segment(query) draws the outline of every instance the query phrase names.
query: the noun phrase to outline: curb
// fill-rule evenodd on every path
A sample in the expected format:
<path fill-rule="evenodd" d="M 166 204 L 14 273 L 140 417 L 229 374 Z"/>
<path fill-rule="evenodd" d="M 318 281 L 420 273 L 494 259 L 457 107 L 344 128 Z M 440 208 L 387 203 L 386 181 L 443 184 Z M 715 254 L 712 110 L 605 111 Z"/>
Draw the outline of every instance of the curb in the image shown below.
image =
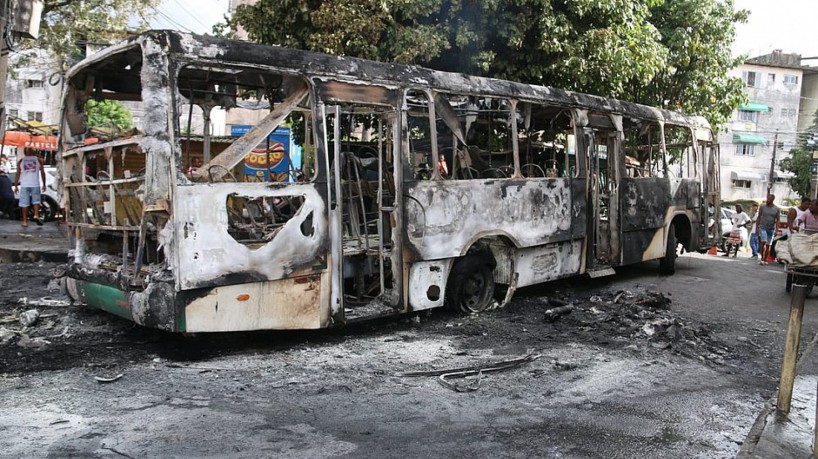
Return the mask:
<path fill-rule="evenodd" d="M 765 403 L 760 413 L 755 420 L 742 445 L 739 451 L 735 457 L 737 459 L 747 459 L 752 458 L 755 447 L 756 447 L 767 424 L 769 415 L 773 410 L 773 401 Z"/>

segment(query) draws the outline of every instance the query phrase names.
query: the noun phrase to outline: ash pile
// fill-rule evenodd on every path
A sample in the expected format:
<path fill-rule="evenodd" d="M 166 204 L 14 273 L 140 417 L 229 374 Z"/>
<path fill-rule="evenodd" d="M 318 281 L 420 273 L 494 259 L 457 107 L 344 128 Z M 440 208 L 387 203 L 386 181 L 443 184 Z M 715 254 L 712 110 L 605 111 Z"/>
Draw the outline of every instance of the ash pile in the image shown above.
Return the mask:
<path fill-rule="evenodd" d="M 699 359 L 714 365 L 723 365 L 727 359 L 735 357 L 729 348 L 712 337 L 711 331 L 707 326 L 683 319 L 671 311 L 671 298 L 662 293 L 642 290 L 632 291 L 619 290 L 595 295 L 587 298 L 553 297 L 547 299 L 547 308 L 544 314 L 544 321 L 552 323 L 555 329 L 572 334 L 578 332 L 586 338 L 599 344 L 623 343 L 625 349 L 636 351 L 657 350 Z"/>

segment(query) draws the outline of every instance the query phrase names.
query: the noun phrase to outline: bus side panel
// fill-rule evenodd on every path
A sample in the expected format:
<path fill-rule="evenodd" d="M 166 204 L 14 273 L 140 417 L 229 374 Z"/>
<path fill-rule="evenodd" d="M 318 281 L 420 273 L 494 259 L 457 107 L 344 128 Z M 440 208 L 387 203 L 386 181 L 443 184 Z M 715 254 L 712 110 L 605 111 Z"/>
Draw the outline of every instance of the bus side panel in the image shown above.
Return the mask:
<path fill-rule="evenodd" d="M 587 233 L 587 179 L 583 178 L 575 178 L 571 180 L 571 190 L 572 198 L 571 203 L 572 207 L 571 214 L 571 233 L 573 239 L 581 239 L 586 237 Z"/>
<path fill-rule="evenodd" d="M 666 178 L 623 178 L 621 182 L 622 192 L 622 231 L 626 232 L 660 228 L 664 226 L 665 220 L 665 214 L 669 206 L 670 184 Z"/>
<path fill-rule="evenodd" d="M 222 286 L 208 290 L 206 294 L 193 299 L 185 308 L 185 328 L 187 332 L 212 332 L 281 329 L 313 329 L 329 326 L 328 308 L 321 308 L 321 296 L 329 293 L 329 274 L 325 273 L 305 278 L 285 279 L 263 282 Z"/>
<path fill-rule="evenodd" d="M 458 257 L 464 254 L 475 241 L 486 235 L 505 235 L 518 247 L 528 247 L 572 239 L 571 180 L 562 178 L 521 180 L 493 179 L 434 181 L 406 183 L 406 193 L 410 198 L 405 200 L 407 235 L 410 247 L 418 254 L 420 259 L 429 260 Z"/>
<path fill-rule="evenodd" d="M 623 178 L 621 182 L 622 196 L 621 208 L 622 224 L 622 264 L 626 265 L 662 257 L 665 251 L 664 236 L 664 229 L 666 221 L 666 215 L 670 201 L 670 184 L 667 178 Z"/>
<path fill-rule="evenodd" d="M 274 187 L 261 183 L 234 183 L 226 182 L 177 187 L 174 208 L 175 233 L 174 241 L 177 245 L 179 264 L 177 289 L 181 290 L 273 280 L 302 275 L 310 275 L 326 269 L 327 243 L 327 221 L 324 201 L 312 185 L 289 185 L 285 187 Z M 233 238 L 227 231 L 229 223 L 227 203 L 229 195 L 238 195 L 246 199 L 285 197 L 304 201 L 295 215 L 272 234 L 269 241 L 260 246 L 244 245 Z"/>
<path fill-rule="evenodd" d="M 632 231 L 623 233 L 622 241 L 623 247 L 623 264 L 626 265 L 659 258 L 664 257 L 665 247 L 664 241 L 665 235 L 665 229 L 663 228 Z"/>
<path fill-rule="evenodd" d="M 671 180 L 670 189 L 670 205 L 680 207 L 687 209 L 696 209 L 700 207 L 699 199 L 701 195 L 700 189 L 701 189 L 700 183 L 696 180 L 692 179 L 677 179 Z"/>
<path fill-rule="evenodd" d="M 576 240 L 517 250 L 514 265 L 518 274 L 517 286 L 522 287 L 565 277 L 579 274 L 582 260 L 582 241 Z"/>

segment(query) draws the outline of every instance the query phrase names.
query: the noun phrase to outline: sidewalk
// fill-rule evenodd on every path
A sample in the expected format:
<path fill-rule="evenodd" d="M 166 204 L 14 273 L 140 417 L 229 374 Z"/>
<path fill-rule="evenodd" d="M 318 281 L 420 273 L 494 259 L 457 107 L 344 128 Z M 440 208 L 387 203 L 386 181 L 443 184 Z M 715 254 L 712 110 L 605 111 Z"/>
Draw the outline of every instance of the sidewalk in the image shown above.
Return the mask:
<path fill-rule="evenodd" d="M 67 236 L 67 229 L 65 225 L 61 225 L 56 222 L 49 222 L 39 226 L 30 221 L 28 227 L 22 227 L 20 221 L 5 219 L 0 219 L 0 263 L 48 261 L 66 261 L 69 246 Z"/>
<path fill-rule="evenodd" d="M 798 362 L 790 412 L 788 416 L 781 416 L 776 412 L 774 399 L 764 406 L 745 440 L 737 457 L 742 459 L 757 458 L 804 458 L 813 457 L 813 444 L 816 409 L 816 396 L 818 392 L 818 352 L 816 348 L 817 334 L 805 348 Z"/>

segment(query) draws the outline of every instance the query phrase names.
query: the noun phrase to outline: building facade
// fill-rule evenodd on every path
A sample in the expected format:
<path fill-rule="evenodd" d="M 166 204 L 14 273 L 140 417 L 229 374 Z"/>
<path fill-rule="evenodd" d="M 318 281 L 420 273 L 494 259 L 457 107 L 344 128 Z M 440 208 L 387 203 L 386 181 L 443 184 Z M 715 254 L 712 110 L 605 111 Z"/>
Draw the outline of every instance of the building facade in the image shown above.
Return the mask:
<path fill-rule="evenodd" d="M 788 183 L 791 173 L 782 171 L 779 165 L 781 159 L 788 157 L 797 140 L 801 94 L 804 73 L 800 63 L 800 55 L 776 51 L 770 54 L 749 59 L 730 73 L 744 80 L 748 101 L 737 109 L 727 129 L 719 134 L 721 158 L 721 185 L 723 201 L 764 198 L 769 191 L 775 194 L 778 202 L 797 198 Z"/>

